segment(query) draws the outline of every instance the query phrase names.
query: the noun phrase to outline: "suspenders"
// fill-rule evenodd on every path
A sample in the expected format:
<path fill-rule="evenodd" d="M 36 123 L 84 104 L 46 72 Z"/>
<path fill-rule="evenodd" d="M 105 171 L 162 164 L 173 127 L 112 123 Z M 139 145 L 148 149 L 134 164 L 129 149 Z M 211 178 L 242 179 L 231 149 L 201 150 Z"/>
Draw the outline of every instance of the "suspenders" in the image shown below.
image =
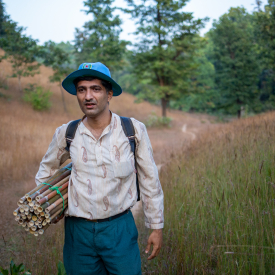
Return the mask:
<path fill-rule="evenodd" d="M 126 117 L 120 117 L 121 119 L 121 124 L 124 132 L 129 141 L 131 149 L 133 153 L 135 160 L 135 167 L 136 165 L 136 159 L 135 150 L 136 146 L 135 137 L 135 130 L 132 122 L 130 118 Z M 81 120 L 81 119 L 73 121 L 68 125 L 65 136 L 67 147 L 65 148 L 69 153 L 70 146 L 72 141 L 73 141 L 76 131 Z M 137 197 L 137 201 L 140 201 L 140 193 L 137 173 L 136 172 L 136 177 Z"/>

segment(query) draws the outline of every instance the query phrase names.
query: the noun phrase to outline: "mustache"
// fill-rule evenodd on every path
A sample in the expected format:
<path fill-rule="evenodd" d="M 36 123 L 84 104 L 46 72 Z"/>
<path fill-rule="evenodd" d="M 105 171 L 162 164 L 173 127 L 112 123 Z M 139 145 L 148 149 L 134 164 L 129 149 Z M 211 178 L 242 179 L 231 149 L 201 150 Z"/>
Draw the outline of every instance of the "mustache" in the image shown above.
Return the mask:
<path fill-rule="evenodd" d="M 86 99 L 82 102 L 85 104 L 89 103 L 90 104 L 96 104 L 96 101 L 94 100 L 86 100 Z"/>

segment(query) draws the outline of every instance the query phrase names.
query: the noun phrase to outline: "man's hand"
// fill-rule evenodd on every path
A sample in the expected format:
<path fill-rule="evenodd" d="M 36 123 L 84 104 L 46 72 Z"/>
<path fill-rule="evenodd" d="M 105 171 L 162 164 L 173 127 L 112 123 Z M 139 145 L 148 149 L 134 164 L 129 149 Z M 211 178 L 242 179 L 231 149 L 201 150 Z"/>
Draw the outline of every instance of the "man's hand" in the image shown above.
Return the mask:
<path fill-rule="evenodd" d="M 147 259 L 148 260 L 150 260 L 156 257 L 159 253 L 162 246 L 163 238 L 162 233 L 162 229 L 155 229 L 150 235 L 147 242 L 147 246 L 145 251 L 146 255 L 150 250 L 152 244 L 153 246 L 153 250 L 151 254 Z"/>
<path fill-rule="evenodd" d="M 62 215 L 57 217 L 57 219 L 54 219 L 53 224 L 55 224 L 59 222 L 64 216 L 64 213 L 62 213 Z"/>

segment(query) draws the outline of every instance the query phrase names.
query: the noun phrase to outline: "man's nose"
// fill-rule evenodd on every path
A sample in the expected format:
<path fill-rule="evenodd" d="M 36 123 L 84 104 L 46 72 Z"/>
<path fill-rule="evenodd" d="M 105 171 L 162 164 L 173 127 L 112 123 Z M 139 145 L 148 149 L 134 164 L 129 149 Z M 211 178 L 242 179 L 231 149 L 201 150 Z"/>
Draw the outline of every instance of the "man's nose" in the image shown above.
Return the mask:
<path fill-rule="evenodd" d="M 85 95 L 85 100 L 87 100 L 88 101 L 93 99 L 94 98 L 93 89 L 89 89 L 91 88 L 87 89 L 87 91 Z"/>

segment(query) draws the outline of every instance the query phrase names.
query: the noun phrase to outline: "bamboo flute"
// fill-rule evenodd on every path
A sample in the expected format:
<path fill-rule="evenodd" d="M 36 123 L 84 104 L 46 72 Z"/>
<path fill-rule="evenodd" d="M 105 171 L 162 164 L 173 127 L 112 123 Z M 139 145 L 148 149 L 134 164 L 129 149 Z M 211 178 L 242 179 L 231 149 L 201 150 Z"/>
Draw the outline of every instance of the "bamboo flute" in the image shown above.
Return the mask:
<path fill-rule="evenodd" d="M 68 194 L 69 178 L 70 178 L 72 163 L 63 168 L 59 170 L 51 177 L 46 181 L 49 185 L 41 184 L 33 189 L 29 192 L 17 202 L 18 207 L 12 212 L 18 225 L 22 227 L 27 231 L 35 236 L 43 235 L 46 229 L 54 222 L 59 220 L 59 216 L 67 209 L 68 205 Z M 55 187 L 53 189 L 50 187 Z"/>
<path fill-rule="evenodd" d="M 43 235 L 45 231 L 50 225 L 51 224 L 46 224 L 43 228 L 38 230 L 38 233 L 42 235 L 42 233 Z"/>
<path fill-rule="evenodd" d="M 38 201 L 52 192 L 54 191 L 47 189 L 49 190 L 47 190 L 43 193 L 42 194 L 37 196 L 36 199 Z M 54 187 L 58 187 L 62 185 L 68 181 L 69 181 L 70 176 L 68 176 L 62 180 L 54 185 Z"/>
<path fill-rule="evenodd" d="M 48 213 L 57 206 L 61 203 L 63 203 L 63 200 L 64 198 L 64 200 L 68 198 L 68 193 L 67 193 L 63 196 L 63 199 L 62 198 L 59 199 L 55 201 L 55 202 L 45 209 L 45 212 Z"/>
<path fill-rule="evenodd" d="M 19 206 L 17 209 L 13 211 L 13 215 L 16 216 L 18 215 L 20 208 Z"/>
<path fill-rule="evenodd" d="M 52 204 L 57 200 L 60 198 L 61 198 L 59 194 L 57 194 L 47 202 L 45 203 L 41 206 L 36 209 L 41 212 L 51 205 Z M 64 189 L 61 193 L 62 196 L 66 194 L 67 192 L 68 194 L 68 188 Z"/>
<path fill-rule="evenodd" d="M 21 204 L 22 204 L 26 201 L 26 197 L 24 196 L 21 198 L 20 198 L 18 202 Z"/>
<path fill-rule="evenodd" d="M 47 219 L 46 219 L 48 223 L 52 222 L 55 218 L 63 212 L 63 209 L 62 209 L 58 211 L 57 212 Z"/>
<path fill-rule="evenodd" d="M 43 204 L 47 201 L 48 201 L 52 198 L 57 194 L 57 193 L 56 189 L 55 191 L 51 191 L 51 193 L 50 193 L 46 196 L 39 200 L 38 203 L 39 205 Z M 68 187 L 69 182 L 67 181 L 66 183 L 61 186 L 57 186 L 60 187 L 59 190 L 60 192 L 64 190 L 64 189 Z"/>
<path fill-rule="evenodd" d="M 70 163 L 64 167 L 60 169 L 52 176 L 47 180 L 47 183 L 52 184 L 49 182 L 55 179 L 66 171 L 70 170 L 72 167 L 72 163 Z M 25 195 L 26 199 L 27 198 L 34 193 L 40 189 L 45 186 L 45 185 L 41 183 Z"/>
<path fill-rule="evenodd" d="M 71 171 L 69 170 L 68 170 L 62 174 L 51 182 L 52 181 L 48 182 L 45 182 L 51 184 L 49 185 L 42 184 L 44 185 L 44 187 L 40 189 L 28 197 L 27 200 L 30 202 L 36 198 L 36 196 L 40 195 L 41 194 L 47 190 L 52 186 L 56 186 L 54 185 L 69 175 L 70 175 Z"/>
<path fill-rule="evenodd" d="M 63 208 L 63 203 L 59 205 L 52 210 L 48 213 L 46 213 L 50 216 L 49 217 L 53 215 L 54 213 Z M 68 206 L 68 200 L 67 198 L 64 202 L 64 210 L 66 207 L 67 204 Z"/>

